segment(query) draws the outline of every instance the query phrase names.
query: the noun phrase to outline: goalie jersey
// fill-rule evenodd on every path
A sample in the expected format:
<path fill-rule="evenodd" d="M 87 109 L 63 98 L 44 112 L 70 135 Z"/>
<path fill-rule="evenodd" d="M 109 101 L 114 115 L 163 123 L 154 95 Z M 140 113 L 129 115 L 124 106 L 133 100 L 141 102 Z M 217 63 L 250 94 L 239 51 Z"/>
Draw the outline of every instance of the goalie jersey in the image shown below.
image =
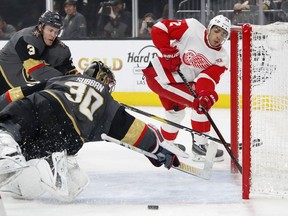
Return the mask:
<path fill-rule="evenodd" d="M 100 82 L 90 77 L 86 76 L 71 75 L 58 78 L 54 78 L 50 79 L 44 91 L 39 93 L 41 95 L 49 99 L 53 107 L 63 115 L 65 115 L 66 124 L 69 120 L 78 133 L 80 137 L 84 142 L 101 140 L 101 133 L 105 132 L 108 133 L 112 121 L 116 112 L 120 106 L 119 103 L 114 100 L 106 87 Z"/>
<path fill-rule="evenodd" d="M 120 108 L 120 104 L 113 99 L 108 90 L 102 83 L 91 77 L 82 75 L 68 75 L 66 76 L 56 77 L 51 79 L 46 82 L 42 82 L 33 86 L 29 87 L 28 86 L 9 90 L 5 95 L 6 99 L 10 100 L 8 106 L 5 107 L 0 114 L 0 125 L 12 133 L 16 140 L 19 144 L 26 159 L 36 158 L 45 156 L 47 152 L 51 152 L 67 150 L 68 155 L 72 155 L 78 152 L 82 147 L 84 142 L 95 141 L 100 141 L 102 132 L 108 134 L 113 120 L 116 113 Z M 7 121 L 12 122 L 18 125 L 11 128 Z M 3 122 L 3 118 L 8 119 Z M 1 99 L 4 103 L 2 94 Z"/>

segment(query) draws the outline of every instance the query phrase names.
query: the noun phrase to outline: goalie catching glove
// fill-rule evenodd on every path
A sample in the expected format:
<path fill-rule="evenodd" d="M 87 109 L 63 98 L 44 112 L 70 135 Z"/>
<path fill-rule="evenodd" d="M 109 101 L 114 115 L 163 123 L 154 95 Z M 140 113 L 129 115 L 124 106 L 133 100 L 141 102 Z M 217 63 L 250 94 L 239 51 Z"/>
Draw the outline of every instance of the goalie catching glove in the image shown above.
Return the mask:
<path fill-rule="evenodd" d="M 160 132 L 157 128 L 152 125 L 148 125 L 148 127 L 152 130 L 155 135 L 157 141 L 156 146 L 152 152 L 150 152 L 154 154 L 159 158 L 157 159 L 156 159 L 148 157 L 148 158 L 153 165 L 157 167 L 159 167 L 163 165 L 168 169 L 169 169 L 173 166 L 176 167 L 180 165 L 180 163 L 178 157 L 174 154 L 163 147 L 163 142 L 165 142 L 165 141 Z"/>
<path fill-rule="evenodd" d="M 180 54 L 176 47 L 171 47 L 167 48 L 161 48 L 160 51 L 161 52 L 163 57 L 159 59 L 163 67 L 164 68 L 172 72 L 177 71 L 179 68 L 181 64 Z"/>

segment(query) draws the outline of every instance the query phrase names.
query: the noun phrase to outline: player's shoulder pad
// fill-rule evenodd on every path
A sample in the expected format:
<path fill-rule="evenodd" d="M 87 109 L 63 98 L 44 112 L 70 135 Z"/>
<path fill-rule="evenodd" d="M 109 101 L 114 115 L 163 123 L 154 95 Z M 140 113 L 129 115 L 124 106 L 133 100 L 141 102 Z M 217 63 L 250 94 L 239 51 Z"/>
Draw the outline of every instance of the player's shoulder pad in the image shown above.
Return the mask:
<path fill-rule="evenodd" d="M 224 47 L 220 47 L 222 48 L 218 51 L 218 58 L 216 60 L 216 65 L 222 66 L 226 66 L 224 67 L 229 68 L 229 60 L 230 62 L 228 54 L 225 48 Z"/>
<path fill-rule="evenodd" d="M 35 29 L 31 27 L 24 29 L 23 30 L 19 35 L 19 39 L 23 38 L 22 39 L 24 43 L 30 44 L 39 49 L 40 50 L 44 48 L 45 46 L 45 44 L 40 33 Z"/>
<path fill-rule="evenodd" d="M 195 27 L 199 27 L 204 28 L 206 27 L 196 19 L 194 18 L 188 18 L 184 20 L 186 21 L 186 22 L 189 27 L 191 27 L 191 26 L 195 28 Z"/>

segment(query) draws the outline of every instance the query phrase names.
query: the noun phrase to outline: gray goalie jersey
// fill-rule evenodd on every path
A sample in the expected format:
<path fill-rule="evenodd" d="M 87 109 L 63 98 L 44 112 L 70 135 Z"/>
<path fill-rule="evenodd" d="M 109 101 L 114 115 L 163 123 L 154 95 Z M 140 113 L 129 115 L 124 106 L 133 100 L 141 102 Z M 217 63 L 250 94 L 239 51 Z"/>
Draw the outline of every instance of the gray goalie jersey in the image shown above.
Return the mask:
<path fill-rule="evenodd" d="M 40 94 L 48 94 L 49 99 L 54 109 L 56 109 L 58 116 L 62 116 L 63 121 L 71 123 L 81 138 L 84 142 L 101 140 L 101 133 L 108 133 L 113 119 L 120 106 L 119 103 L 114 100 L 106 87 L 96 80 L 88 76 L 70 75 L 71 76 L 66 76 L 50 79 L 46 86 L 45 90 Z"/>
<path fill-rule="evenodd" d="M 109 133 L 115 117 L 121 108 L 120 104 L 113 99 L 107 88 L 95 79 L 88 76 L 80 75 L 68 75 L 53 78 L 31 86 L 18 87 L 10 90 L 0 97 L 8 95 L 10 99 L 16 98 L 4 108 L 0 113 L 0 127 L 3 127 L 13 135 L 21 148 L 22 152 L 26 159 L 30 159 L 47 156 L 48 152 L 62 151 L 65 149 L 70 156 L 77 153 L 82 147 L 85 142 L 94 141 L 100 141 L 102 133 Z M 20 94 L 22 96 L 17 99 Z"/>

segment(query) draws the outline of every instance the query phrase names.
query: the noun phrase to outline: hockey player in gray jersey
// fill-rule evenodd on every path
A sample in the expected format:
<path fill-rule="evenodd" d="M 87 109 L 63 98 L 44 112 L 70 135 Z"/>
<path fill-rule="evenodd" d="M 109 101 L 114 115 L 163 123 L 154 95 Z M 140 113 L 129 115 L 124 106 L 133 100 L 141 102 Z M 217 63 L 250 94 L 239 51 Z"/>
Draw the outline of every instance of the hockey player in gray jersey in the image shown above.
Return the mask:
<path fill-rule="evenodd" d="M 0 51 L 0 94 L 2 94 L 11 88 L 19 86 L 23 86 L 54 77 L 72 73 L 73 74 L 78 73 L 72 61 L 70 49 L 62 41 L 57 38 L 63 25 L 61 16 L 56 12 L 52 12 L 48 10 L 40 16 L 37 26 L 29 27 L 16 32 L 13 36 Z"/>
<path fill-rule="evenodd" d="M 105 133 L 109 136 L 146 151 L 167 156 L 159 160 L 149 158 L 153 165 L 158 167 L 164 164 L 168 169 L 172 166 L 179 166 L 179 161 L 176 155 L 162 147 L 163 140 L 157 129 L 128 114 L 122 106 L 112 98 L 111 93 L 116 83 L 113 72 L 101 62 L 95 62 L 84 71 L 84 75 L 72 75 L 57 77 L 30 87 L 19 87 L 10 90 L 5 94 L 1 96 L 8 104 L 0 113 L 0 168 L 0 186 L 2 177 L 2 192 L 8 192 L 17 197 L 24 198 L 34 198 L 49 190 L 60 199 L 70 201 L 89 184 L 88 178 L 71 158 L 80 150 L 85 142 L 102 140 L 100 134 Z M 47 161 L 53 164 L 53 173 Z M 29 184 L 33 184 L 33 189 L 27 189 Z M 12 171 L 16 174 L 7 177 L 7 173 L 11 175 Z M 25 165 L 30 167 L 24 169 Z"/>

